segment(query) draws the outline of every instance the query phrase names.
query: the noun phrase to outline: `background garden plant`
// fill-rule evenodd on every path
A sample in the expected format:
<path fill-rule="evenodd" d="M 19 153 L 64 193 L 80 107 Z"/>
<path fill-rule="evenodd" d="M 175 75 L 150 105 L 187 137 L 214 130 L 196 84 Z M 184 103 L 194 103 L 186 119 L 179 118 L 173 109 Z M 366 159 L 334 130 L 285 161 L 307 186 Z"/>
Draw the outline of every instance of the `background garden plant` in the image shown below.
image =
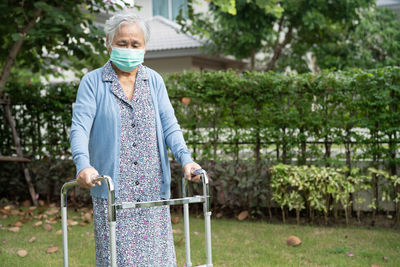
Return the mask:
<path fill-rule="evenodd" d="M 347 217 L 351 216 L 353 204 L 362 202 L 355 192 L 363 189 L 357 177 L 371 177 L 371 181 L 363 179 L 371 188 L 377 206 L 381 200 L 377 195 L 381 184 L 378 180 L 387 179 L 378 175 L 370 175 L 367 169 L 371 167 L 388 172 L 392 176 L 397 175 L 398 132 L 400 125 L 400 67 L 389 67 L 370 71 L 354 70 L 346 72 L 323 71 L 319 74 L 293 74 L 287 75 L 275 73 L 246 72 L 239 74 L 232 71 L 222 72 L 187 72 L 165 76 L 170 97 L 189 146 L 194 152 L 194 156 L 210 173 L 213 180 L 213 206 L 227 214 L 235 215 L 244 210 L 257 217 L 272 216 L 274 204 L 272 199 L 270 167 L 280 163 L 297 166 L 315 166 L 316 170 L 321 167 L 331 167 L 337 170 L 334 175 L 344 180 L 328 190 L 347 190 L 348 199 L 332 192 L 323 195 L 306 192 L 303 209 L 301 202 L 289 209 L 306 211 L 310 221 L 316 215 L 337 217 L 338 211 L 334 203 L 347 207 Z M 57 190 L 66 178 L 75 176 L 68 148 L 68 135 L 72 104 L 75 98 L 76 84 L 30 85 L 15 83 L 8 89 L 13 101 L 13 112 L 18 121 L 18 127 L 25 151 L 34 161 L 31 165 L 34 179 L 43 183 L 39 191 L 40 198 L 48 199 L 58 194 Z M 10 172 L 14 173 L 13 184 L 16 190 L 2 189 L 1 194 L 10 199 L 17 199 L 25 189 L 17 168 L 13 164 L 2 164 L 0 181 L 8 181 Z M 9 128 L 0 122 L 0 153 L 6 155 L 12 153 L 13 148 Z M 180 167 L 174 169 L 174 194 L 179 195 Z M 55 172 L 40 172 L 40 169 L 46 169 L 50 162 L 56 166 Z M 298 193 L 292 193 L 291 198 L 300 200 Z M 397 183 L 392 191 L 397 194 L 400 190 Z M 397 218 L 399 220 L 399 203 L 396 202 Z M 317 188 L 309 180 L 306 187 Z M 29 102 L 24 98 L 27 94 L 32 95 Z M 362 210 L 355 210 L 359 216 Z"/>

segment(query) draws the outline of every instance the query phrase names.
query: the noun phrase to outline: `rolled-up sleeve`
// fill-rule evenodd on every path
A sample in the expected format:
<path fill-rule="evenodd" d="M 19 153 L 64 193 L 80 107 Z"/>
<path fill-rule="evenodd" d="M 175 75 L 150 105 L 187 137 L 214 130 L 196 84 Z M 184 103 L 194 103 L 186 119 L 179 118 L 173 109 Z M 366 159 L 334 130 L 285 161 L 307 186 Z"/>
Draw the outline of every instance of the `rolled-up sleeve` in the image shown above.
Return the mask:
<path fill-rule="evenodd" d="M 163 130 L 163 133 L 166 144 L 171 150 L 173 154 L 176 159 L 182 166 L 182 167 L 189 163 L 193 162 L 190 151 L 187 147 L 185 141 L 183 137 L 182 131 L 175 116 L 173 107 L 172 106 L 162 77 L 158 75 L 157 78 L 158 94 L 157 96 L 158 100 L 160 117 Z"/>
<path fill-rule="evenodd" d="M 88 77 L 89 76 L 84 76 L 82 79 L 78 89 L 76 100 L 73 106 L 73 115 L 70 133 L 70 142 L 73 159 L 77 170 L 77 175 L 82 169 L 91 167 L 89 155 L 89 141 L 90 133 L 96 112 L 96 106 L 95 87 Z"/>

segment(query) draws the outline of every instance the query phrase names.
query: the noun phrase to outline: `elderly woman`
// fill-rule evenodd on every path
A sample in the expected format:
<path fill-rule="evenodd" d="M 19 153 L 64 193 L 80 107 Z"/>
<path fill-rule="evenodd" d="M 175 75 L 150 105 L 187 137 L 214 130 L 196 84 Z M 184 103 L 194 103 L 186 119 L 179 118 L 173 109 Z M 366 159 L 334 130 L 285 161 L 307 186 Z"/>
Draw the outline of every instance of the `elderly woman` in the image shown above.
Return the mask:
<path fill-rule="evenodd" d="M 152 201 L 170 198 L 170 170 L 166 145 L 170 148 L 177 161 L 183 166 L 186 178 L 191 179 L 191 173 L 201 167 L 192 161 L 190 152 L 187 148 L 170 102 L 161 76 L 153 70 L 142 65 L 146 44 L 149 38 L 149 30 L 146 23 L 130 11 L 124 11 L 114 15 L 105 23 L 106 45 L 111 57 L 103 67 L 90 72 L 82 78 L 74 105 L 70 141 L 73 158 L 76 165 L 78 183 L 81 187 L 90 188 L 93 203 L 96 262 L 97 266 L 106 266 L 110 264 L 108 223 L 107 218 L 107 191 L 105 183 L 92 184 L 90 178 L 99 174 L 111 176 L 115 185 L 116 203 L 127 202 Z M 117 266 L 176 266 L 176 262 L 169 206 L 123 210 L 117 210 Z"/>

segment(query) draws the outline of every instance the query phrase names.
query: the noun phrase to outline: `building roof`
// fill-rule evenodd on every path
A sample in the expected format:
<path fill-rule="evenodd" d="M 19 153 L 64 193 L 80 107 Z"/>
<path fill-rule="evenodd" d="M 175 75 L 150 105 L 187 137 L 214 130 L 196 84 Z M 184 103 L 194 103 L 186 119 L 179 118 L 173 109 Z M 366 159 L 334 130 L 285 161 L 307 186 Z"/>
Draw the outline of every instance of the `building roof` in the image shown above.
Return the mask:
<path fill-rule="evenodd" d="M 399 6 L 400 6 L 400 1 L 398 0 L 378 0 L 376 1 L 377 5 L 377 6 L 382 7 Z"/>
<path fill-rule="evenodd" d="M 378 7 L 385 8 L 389 8 L 397 12 L 400 17 L 400 0 L 377 0 L 376 3 Z"/>
<path fill-rule="evenodd" d="M 202 46 L 202 42 L 199 38 L 188 33 L 184 33 L 179 30 L 181 29 L 180 25 L 163 17 L 159 16 L 155 16 L 147 20 L 150 27 L 150 38 L 148 43 L 146 47 L 146 52 L 152 52 L 166 50 L 198 48 Z"/>

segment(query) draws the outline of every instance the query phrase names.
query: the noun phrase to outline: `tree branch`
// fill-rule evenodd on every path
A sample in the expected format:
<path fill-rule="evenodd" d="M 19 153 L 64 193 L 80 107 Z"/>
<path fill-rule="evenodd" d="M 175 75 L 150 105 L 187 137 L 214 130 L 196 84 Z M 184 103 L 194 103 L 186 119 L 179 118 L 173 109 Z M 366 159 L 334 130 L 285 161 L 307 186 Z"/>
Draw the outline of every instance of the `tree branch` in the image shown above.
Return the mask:
<path fill-rule="evenodd" d="M 277 39 L 274 46 L 274 51 L 273 56 L 267 65 L 266 70 L 267 71 L 273 70 L 275 68 L 275 64 L 276 62 L 279 58 L 282 52 L 282 51 L 289 42 L 291 41 L 293 28 L 291 25 L 288 30 L 282 43 L 279 43 L 279 36 Z"/>
<path fill-rule="evenodd" d="M 16 41 L 9 52 L 6 62 L 1 72 L 0 79 L 0 91 L 1 93 L 2 89 L 6 84 L 11 72 L 11 69 L 20 50 L 24 41 L 23 39 Z M 25 26 L 20 34 L 24 37 L 28 31 L 32 28 L 33 28 L 36 23 L 37 20 L 40 15 L 42 10 L 40 9 L 36 9 L 33 17 L 31 21 Z"/>

